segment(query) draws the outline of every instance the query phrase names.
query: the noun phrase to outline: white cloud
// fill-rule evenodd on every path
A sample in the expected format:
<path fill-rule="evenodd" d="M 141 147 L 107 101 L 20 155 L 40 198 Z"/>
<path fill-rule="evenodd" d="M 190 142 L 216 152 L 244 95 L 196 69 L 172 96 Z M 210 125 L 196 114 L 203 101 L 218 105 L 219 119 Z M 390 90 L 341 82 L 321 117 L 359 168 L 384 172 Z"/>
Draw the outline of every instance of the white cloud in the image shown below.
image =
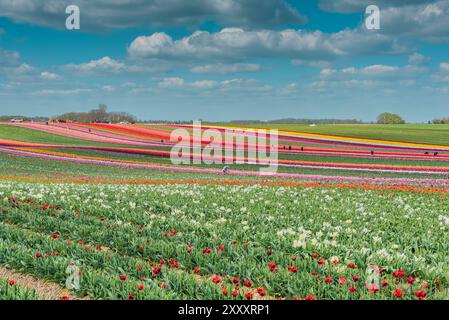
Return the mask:
<path fill-rule="evenodd" d="M 430 61 L 431 60 L 430 58 L 416 52 L 409 56 L 409 64 L 414 65 L 421 65 L 426 63 Z"/>
<path fill-rule="evenodd" d="M 164 88 L 168 89 L 173 88 L 180 88 L 184 86 L 184 79 L 177 77 L 172 77 L 168 78 L 165 78 L 160 81 L 158 85 L 160 88 Z"/>
<path fill-rule="evenodd" d="M 64 66 L 63 68 L 69 71 L 72 71 L 83 74 L 90 74 L 94 73 L 103 72 L 117 73 L 125 69 L 125 64 L 106 56 L 97 60 L 93 60 L 87 63 L 77 64 L 69 64 Z"/>
<path fill-rule="evenodd" d="M 191 84 L 192 87 L 199 89 L 211 89 L 215 88 L 219 85 L 217 81 L 209 80 L 200 80 L 192 83 Z"/>
<path fill-rule="evenodd" d="M 449 62 L 441 62 L 439 66 L 439 70 L 433 74 L 432 75 L 432 79 L 437 82 L 449 82 Z"/>
<path fill-rule="evenodd" d="M 398 8 L 388 8 L 381 11 L 381 32 L 387 34 L 408 36 L 417 38 L 427 42 L 449 42 L 449 0 L 441 0 L 439 1 L 432 1 L 419 5 L 411 5 Z"/>
<path fill-rule="evenodd" d="M 64 96 L 71 95 L 75 95 L 85 93 L 89 93 L 93 91 L 92 89 L 78 88 L 74 89 L 45 89 L 33 92 L 34 95 L 43 96 L 61 95 Z"/>
<path fill-rule="evenodd" d="M 40 76 L 42 79 L 49 80 L 55 80 L 61 78 L 57 74 L 44 71 L 45 72 L 41 72 Z"/>
<path fill-rule="evenodd" d="M 440 63 L 440 68 L 442 71 L 446 71 L 449 72 L 449 62 L 442 62 L 444 63 Z"/>
<path fill-rule="evenodd" d="M 351 13 L 358 12 L 363 13 L 366 7 L 370 5 L 378 5 L 381 9 L 391 7 L 401 7 L 409 5 L 429 4 L 434 2 L 437 0 L 374 0 L 376 1 L 370 0 L 319 0 L 319 6 L 322 10 L 334 12 L 347 13 Z"/>
<path fill-rule="evenodd" d="M 425 67 L 412 65 L 408 65 L 403 67 L 386 65 L 377 64 L 359 68 L 351 67 L 340 69 L 332 69 L 326 68 L 321 70 L 320 75 L 320 79 L 328 79 L 332 78 L 335 79 L 364 78 L 396 79 L 405 78 L 410 78 L 418 76 L 425 73 L 428 69 Z"/>
<path fill-rule="evenodd" d="M 397 72 L 400 68 L 396 66 L 380 65 L 372 65 L 366 67 L 361 70 L 360 69 L 361 74 L 366 75 L 382 75 L 389 74 Z"/>
<path fill-rule="evenodd" d="M 419 39 L 428 42 L 449 42 L 449 0 L 378 0 L 374 1 L 370 0 L 320 0 L 319 4 L 321 9 L 328 11 L 344 13 L 356 13 L 363 14 L 367 6 L 373 4 L 378 5 L 381 11 L 381 28 L 378 32 L 388 35 L 401 35 Z"/>
<path fill-rule="evenodd" d="M 105 85 L 101 87 L 102 90 L 107 92 L 111 92 L 115 91 L 115 87 L 111 85 Z"/>
<path fill-rule="evenodd" d="M 255 72 L 261 69 L 260 65 L 256 64 L 243 63 L 227 64 L 219 63 L 217 64 L 209 64 L 197 66 L 191 68 L 191 72 L 195 73 L 208 74 L 214 73 L 217 74 L 223 74 L 243 72 Z"/>
<path fill-rule="evenodd" d="M 35 68 L 25 63 L 21 64 L 21 65 L 14 69 L 14 73 L 18 75 L 26 75 L 31 73 L 34 72 Z"/>
<path fill-rule="evenodd" d="M 250 92 L 266 92 L 272 89 L 272 87 L 268 85 L 260 83 L 254 79 L 247 79 L 235 78 L 221 81 L 209 80 L 206 79 L 193 81 L 191 82 L 179 77 L 169 77 L 161 80 L 158 84 L 158 88 L 163 89 L 181 89 L 185 92 L 207 91 L 214 90 L 215 93 L 235 91 Z M 152 90 L 149 88 L 139 88 L 139 90 L 134 90 L 135 93 L 146 92 Z"/>
<path fill-rule="evenodd" d="M 0 4 L 0 16 L 9 17 L 16 21 L 48 26 L 60 29 L 64 28 L 65 8 L 69 5 L 78 5 L 81 10 L 81 30 L 93 30 L 118 29 L 147 25 L 157 27 L 161 25 L 173 25 L 198 26 L 205 22 L 212 20 L 218 21 L 219 25 L 249 27 L 271 27 L 289 24 L 299 25 L 306 22 L 306 18 L 302 15 L 285 0 L 197 0 L 193 1 L 179 0 L 81 0 L 22 0 L 18 1 L 2 0 Z"/>
<path fill-rule="evenodd" d="M 194 61 L 207 59 L 212 60 L 235 60 L 240 61 L 257 57 L 268 57 L 287 58 L 306 60 L 327 60 L 342 56 L 365 54 L 392 54 L 404 52 L 405 48 L 401 46 L 393 39 L 387 36 L 361 30 L 345 30 L 331 34 L 315 31 L 294 30 L 290 29 L 279 31 L 264 30 L 258 31 L 246 31 L 235 28 L 228 28 L 216 33 L 210 33 L 206 31 L 197 31 L 190 35 L 175 41 L 168 35 L 164 33 L 156 33 L 149 36 L 139 36 L 131 44 L 128 49 L 129 56 L 134 59 L 156 58 L 165 59 L 183 59 Z"/>

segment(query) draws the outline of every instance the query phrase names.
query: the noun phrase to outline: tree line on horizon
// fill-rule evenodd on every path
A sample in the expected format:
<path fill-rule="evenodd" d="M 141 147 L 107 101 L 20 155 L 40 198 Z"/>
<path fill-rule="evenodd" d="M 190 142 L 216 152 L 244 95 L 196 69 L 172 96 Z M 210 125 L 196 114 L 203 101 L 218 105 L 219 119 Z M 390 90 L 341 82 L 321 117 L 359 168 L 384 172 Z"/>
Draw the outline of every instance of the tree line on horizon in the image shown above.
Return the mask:
<path fill-rule="evenodd" d="M 107 112 L 107 105 L 101 104 L 98 107 L 87 112 L 70 112 L 51 117 L 35 116 L 22 116 L 0 115 L 0 122 L 9 122 L 15 119 L 19 119 L 26 122 L 32 121 L 37 122 L 60 121 L 110 123 L 119 123 L 121 122 L 134 123 L 138 122 L 137 118 L 132 114 L 125 112 Z M 210 123 L 231 123 L 235 124 L 252 123 L 289 124 L 305 124 L 309 125 L 316 124 L 392 124 L 405 124 L 406 122 L 400 115 L 388 112 L 384 112 L 379 114 L 375 122 L 370 122 L 354 119 L 318 119 L 296 118 L 287 118 L 271 120 L 242 120 L 220 121 L 203 121 Z M 175 121 L 171 120 L 143 120 L 142 123 L 166 123 L 189 124 L 193 123 L 192 119 L 184 121 L 180 120 Z M 449 124 L 449 117 L 444 117 L 439 119 L 435 119 L 426 123 L 430 124 Z"/>
<path fill-rule="evenodd" d="M 138 119 L 133 115 L 126 112 L 107 112 L 107 106 L 101 103 L 98 107 L 87 112 L 71 112 L 56 116 L 50 118 L 49 121 L 65 121 L 86 122 L 90 123 L 94 122 L 99 123 L 121 123 L 119 122 L 135 123 Z"/>

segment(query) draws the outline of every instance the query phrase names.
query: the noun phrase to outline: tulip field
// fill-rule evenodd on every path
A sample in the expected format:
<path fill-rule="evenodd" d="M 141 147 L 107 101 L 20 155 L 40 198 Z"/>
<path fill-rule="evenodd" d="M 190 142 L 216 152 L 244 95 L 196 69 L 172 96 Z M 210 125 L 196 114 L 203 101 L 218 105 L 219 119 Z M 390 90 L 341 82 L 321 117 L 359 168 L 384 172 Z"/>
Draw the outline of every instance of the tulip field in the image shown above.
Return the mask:
<path fill-rule="evenodd" d="M 220 165 L 184 165 L 170 163 L 169 152 L 174 143 L 170 138 L 170 131 L 179 127 L 189 130 L 189 125 L 165 124 L 3 123 L 0 127 L 0 300 L 89 300 L 93 299 L 132 300 L 342 300 L 377 299 L 402 300 L 449 299 L 449 143 L 442 127 L 413 128 L 413 139 L 407 138 L 407 130 L 388 128 L 384 137 L 381 130 L 362 129 L 359 136 L 357 130 L 338 127 L 334 135 L 329 127 L 311 129 L 279 126 L 279 169 L 273 176 L 260 176 L 257 164 L 232 164 L 226 173 Z M 226 129 L 225 125 L 212 124 L 204 128 Z"/>

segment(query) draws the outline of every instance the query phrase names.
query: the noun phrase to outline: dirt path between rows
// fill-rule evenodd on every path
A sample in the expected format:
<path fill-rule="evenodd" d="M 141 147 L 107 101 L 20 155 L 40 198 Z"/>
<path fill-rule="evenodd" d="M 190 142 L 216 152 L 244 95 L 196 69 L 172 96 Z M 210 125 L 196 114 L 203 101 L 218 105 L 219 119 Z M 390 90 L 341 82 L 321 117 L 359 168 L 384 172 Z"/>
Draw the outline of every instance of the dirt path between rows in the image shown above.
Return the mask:
<path fill-rule="evenodd" d="M 16 284 L 24 288 L 35 290 L 36 294 L 41 298 L 51 300 L 59 300 L 63 297 L 67 297 L 71 300 L 91 300 L 92 298 L 88 296 L 82 298 L 72 295 L 71 296 L 71 291 L 55 283 L 39 280 L 31 276 L 23 274 L 14 270 L 8 269 L 0 266 L 0 278 L 7 280 L 14 280 Z"/>

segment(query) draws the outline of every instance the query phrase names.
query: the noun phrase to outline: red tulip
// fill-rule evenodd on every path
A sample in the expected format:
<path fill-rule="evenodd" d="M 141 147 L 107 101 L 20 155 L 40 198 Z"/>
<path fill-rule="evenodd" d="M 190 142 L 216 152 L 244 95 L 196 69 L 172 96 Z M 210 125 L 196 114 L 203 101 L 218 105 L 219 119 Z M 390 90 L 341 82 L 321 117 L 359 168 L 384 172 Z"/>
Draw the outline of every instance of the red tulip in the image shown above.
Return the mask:
<path fill-rule="evenodd" d="M 360 280 L 360 276 L 352 276 L 352 280 L 355 282 L 359 281 Z"/>
<path fill-rule="evenodd" d="M 353 293 L 357 291 L 357 290 L 355 286 L 351 286 L 347 289 L 352 293 Z"/>
<path fill-rule="evenodd" d="M 401 268 L 399 269 L 395 271 L 394 271 L 392 275 L 395 277 L 400 278 L 405 276 L 405 273 Z"/>
<path fill-rule="evenodd" d="M 216 284 L 221 283 L 222 281 L 221 277 L 217 276 L 216 276 L 212 278 L 212 282 Z"/>
<path fill-rule="evenodd" d="M 144 286 L 139 284 L 137 287 L 139 291 L 143 290 L 144 288 Z"/>
<path fill-rule="evenodd" d="M 395 297 L 397 298 L 401 298 L 403 295 L 403 291 L 400 289 L 396 289 L 394 292 Z"/>
<path fill-rule="evenodd" d="M 262 288 L 258 288 L 257 291 L 258 294 L 263 297 L 264 296 L 266 295 L 266 291 Z"/>
<path fill-rule="evenodd" d="M 157 266 L 153 268 L 152 272 L 154 276 L 155 276 L 159 275 L 161 271 L 161 267 L 159 266 Z"/>
<path fill-rule="evenodd" d="M 420 300 L 425 300 L 427 293 L 426 291 L 422 290 L 420 291 L 415 291 L 415 296 Z"/>
<path fill-rule="evenodd" d="M 124 274 L 123 274 L 119 276 L 120 281 L 126 281 L 127 276 Z"/>
<path fill-rule="evenodd" d="M 245 287 L 251 287 L 251 282 L 249 280 L 245 280 L 243 284 Z"/>
<path fill-rule="evenodd" d="M 15 280 L 10 279 L 12 280 L 9 281 L 9 285 L 12 286 L 15 284 Z"/>
<path fill-rule="evenodd" d="M 379 288 L 376 284 L 373 284 L 369 286 L 369 292 L 371 293 L 375 293 L 379 292 L 380 289 Z"/>

